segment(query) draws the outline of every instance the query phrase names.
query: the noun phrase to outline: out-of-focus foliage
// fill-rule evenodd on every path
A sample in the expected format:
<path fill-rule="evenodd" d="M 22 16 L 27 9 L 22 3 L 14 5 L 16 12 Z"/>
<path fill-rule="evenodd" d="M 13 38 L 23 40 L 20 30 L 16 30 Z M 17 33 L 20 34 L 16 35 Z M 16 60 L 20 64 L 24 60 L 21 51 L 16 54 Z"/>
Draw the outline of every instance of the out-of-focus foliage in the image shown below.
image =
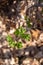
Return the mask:
<path fill-rule="evenodd" d="M 15 29 L 17 30 L 13 33 L 18 36 L 19 35 L 23 34 L 27 31 L 22 27 L 18 28 L 20 29 Z"/>
<path fill-rule="evenodd" d="M 31 25 L 30 23 L 31 23 L 30 19 L 26 16 L 25 15 L 25 19 L 28 27 L 29 27 L 30 29 Z"/>
<path fill-rule="evenodd" d="M 13 41 L 12 37 L 11 37 L 9 34 L 6 38 L 9 43 L 9 46 L 13 48 L 15 47 L 20 48 L 22 48 L 22 42 L 17 42 Z"/>
<path fill-rule="evenodd" d="M 26 40 L 30 40 L 30 34 L 26 34 L 25 35 L 26 31 L 23 27 L 21 27 L 14 32 L 15 35 L 20 37 L 21 38 Z"/>

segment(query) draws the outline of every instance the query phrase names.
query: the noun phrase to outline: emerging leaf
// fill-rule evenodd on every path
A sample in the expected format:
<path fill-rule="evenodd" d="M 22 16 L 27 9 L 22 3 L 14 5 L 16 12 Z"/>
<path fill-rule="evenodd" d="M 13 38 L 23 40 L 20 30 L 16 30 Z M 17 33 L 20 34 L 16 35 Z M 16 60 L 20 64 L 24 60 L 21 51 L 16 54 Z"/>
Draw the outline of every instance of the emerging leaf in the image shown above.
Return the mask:
<path fill-rule="evenodd" d="M 26 40 L 30 40 L 30 34 L 22 34 L 21 37 L 22 38 Z"/>
<path fill-rule="evenodd" d="M 9 34 L 6 38 L 8 42 L 11 42 L 12 40 L 11 36 Z"/>
<path fill-rule="evenodd" d="M 17 37 L 19 34 L 19 30 L 17 28 L 16 31 L 14 33 Z"/>
<path fill-rule="evenodd" d="M 17 48 L 22 48 L 22 42 L 17 42 Z"/>
<path fill-rule="evenodd" d="M 19 32 L 19 34 L 23 34 L 27 31 L 22 27 L 20 27 Z"/>

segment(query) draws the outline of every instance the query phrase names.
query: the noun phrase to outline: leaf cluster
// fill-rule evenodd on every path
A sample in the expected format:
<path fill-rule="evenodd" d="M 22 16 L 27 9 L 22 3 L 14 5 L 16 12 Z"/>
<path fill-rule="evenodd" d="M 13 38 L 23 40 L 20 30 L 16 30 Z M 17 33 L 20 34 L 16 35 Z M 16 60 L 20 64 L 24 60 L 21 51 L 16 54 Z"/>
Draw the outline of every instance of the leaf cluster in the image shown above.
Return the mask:
<path fill-rule="evenodd" d="M 15 35 L 20 37 L 21 38 L 25 39 L 26 40 L 30 40 L 30 34 L 26 34 L 25 35 L 26 31 L 23 27 L 21 27 L 14 32 Z"/>
<path fill-rule="evenodd" d="M 26 34 L 25 35 L 26 31 L 23 27 L 18 28 L 20 29 L 16 29 L 16 31 L 14 33 L 16 36 L 26 40 L 30 40 L 30 34 Z M 19 48 L 22 48 L 22 42 L 17 41 L 19 42 L 15 42 L 11 36 L 9 34 L 6 38 L 9 43 L 9 46 L 15 48 L 13 47 L 17 48 L 15 47 Z"/>
<path fill-rule="evenodd" d="M 13 33 L 17 36 L 21 36 L 20 35 L 25 33 L 27 31 L 22 27 L 18 28 L 20 29 L 15 29 L 17 30 Z"/>
<path fill-rule="evenodd" d="M 9 46 L 15 48 L 13 47 L 22 48 L 22 42 L 17 42 L 13 41 L 12 37 L 9 35 L 8 34 L 7 38 L 6 38 L 9 43 Z"/>

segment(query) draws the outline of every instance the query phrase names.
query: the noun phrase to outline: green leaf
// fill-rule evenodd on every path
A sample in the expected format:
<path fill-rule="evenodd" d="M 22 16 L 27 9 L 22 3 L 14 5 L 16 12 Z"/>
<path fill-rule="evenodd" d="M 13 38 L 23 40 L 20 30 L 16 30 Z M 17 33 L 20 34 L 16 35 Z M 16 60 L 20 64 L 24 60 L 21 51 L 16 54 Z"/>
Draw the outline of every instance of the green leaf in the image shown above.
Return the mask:
<path fill-rule="evenodd" d="M 17 48 L 22 48 L 22 42 L 17 42 Z"/>
<path fill-rule="evenodd" d="M 9 43 L 10 48 L 11 47 L 15 47 L 15 43 L 10 35 L 9 34 L 6 38 Z"/>
<path fill-rule="evenodd" d="M 11 42 L 9 42 L 9 46 L 12 47 L 16 47 L 16 43 L 13 41 Z"/>
<path fill-rule="evenodd" d="M 30 34 L 26 34 L 25 38 L 26 40 L 30 40 Z"/>
<path fill-rule="evenodd" d="M 12 38 L 9 34 L 6 38 L 9 43 L 9 46 L 13 48 L 15 48 L 13 47 L 22 48 L 22 43 L 20 42 L 15 43 L 15 40 L 14 42 Z"/>
<path fill-rule="evenodd" d="M 17 37 L 19 34 L 19 30 L 17 28 L 16 31 L 14 33 Z"/>
<path fill-rule="evenodd" d="M 26 40 L 30 40 L 30 34 L 22 34 L 21 37 L 22 38 Z"/>
<path fill-rule="evenodd" d="M 22 27 L 20 27 L 19 32 L 20 35 L 25 33 L 27 31 Z"/>
<path fill-rule="evenodd" d="M 13 33 L 17 36 L 19 35 L 19 36 L 27 31 L 22 27 L 18 28 L 20 29 L 15 29 L 17 30 Z"/>
<path fill-rule="evenodd" d="M 6 38 L 8 42 L 12 41 L 12 39 L 10 35 L 9 34 Z"/>

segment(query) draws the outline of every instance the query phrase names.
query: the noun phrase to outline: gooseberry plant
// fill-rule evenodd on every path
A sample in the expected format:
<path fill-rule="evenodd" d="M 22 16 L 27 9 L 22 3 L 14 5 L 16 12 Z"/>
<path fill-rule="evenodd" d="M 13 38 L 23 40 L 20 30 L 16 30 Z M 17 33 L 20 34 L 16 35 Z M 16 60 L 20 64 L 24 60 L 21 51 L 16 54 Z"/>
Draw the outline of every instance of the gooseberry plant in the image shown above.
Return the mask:
<path fill-rule="evenodd" d="M 22 27 L 18 28 L 20 29 L 16 29 L 16 32 L 15 30 L 14 35 L 21 38 L 22 39 L 26 40 L 30 40 L 30 34 L 25 34 L 26 30 Z M 22 48 L 23 46 L 22 47 L 22 42 L 17 41 L 17 42 L 14 41 L 10 35 L 9 34 L 6 38 L 9 43 L 9 46 L 15 48 L 13 47 L 17 48 L 15 47 L 19 48 Z"/>

